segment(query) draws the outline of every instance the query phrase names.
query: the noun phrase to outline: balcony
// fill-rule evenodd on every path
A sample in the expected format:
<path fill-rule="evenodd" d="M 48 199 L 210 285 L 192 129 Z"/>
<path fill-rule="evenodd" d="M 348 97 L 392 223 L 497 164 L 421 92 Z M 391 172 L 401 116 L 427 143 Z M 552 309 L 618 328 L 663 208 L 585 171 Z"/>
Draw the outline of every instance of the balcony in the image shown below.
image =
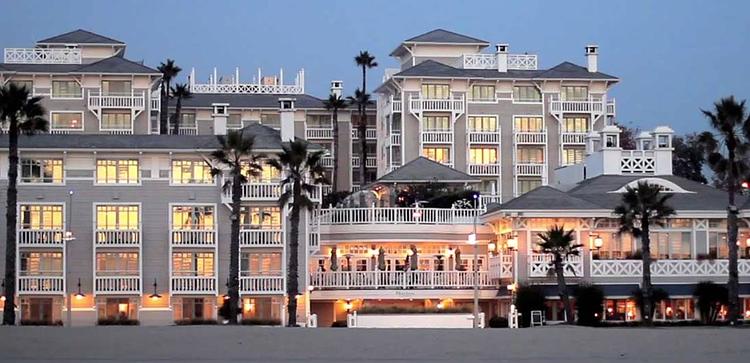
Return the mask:
<path fill-rule="evenodd" d="M 513 256 L 509 254 L 501 254 L 499 255 L 491 256 L 489 259 L 489 279 L 496 279 L 513 278 Z"/>
<path fill-rule="evenodd" d="M 514 138 L 516 144 L 547 144 L 547 134 L 544 130 L 542 131 L 530 132 L 524 131 L 514 132 L 515 137 Z"/>
<path fill-rule="evenodd" d="M 216 247 L 216 231 L 212 229 L 210 230 L 184 230 L 171 230 L 170 234 L 171 238 L 171 243 L 173 247 Z"/>
<path fill-rule="evenodd" d="M 95 276 L 94 281 L 94 294 L 98 295 L 117 294 L 141 294 L 141 280 L 139 276 Z"/>
<path fill-rule="evenodd" d="M 332 168 L 334 165 L 334 158 L 331 156 L 325 156 L 321 158 L 321 165 L 324 167 L 328 167 Z"/>
<path fill-rule="evenodd" d="M 140 243 L 140 229 L 124 230 L 126 229 L 97 229 L 95 232 L 95 241 L 96 247 L 139 247 Z"/>
<path fill-rule="evenodd" d="M 587 132 L 562 132 L 561 137 L 561 143 L 568 145 L 585 145 L 585 143 Z"/>
<path fill-rule="evenodd" d="M 377 130 L 373 128 L 367 128 L 366 130 L 365 137 L 366 135 L 366 140 L 377 140 Z M 359 138 L 359 130 L 358 130 L 355 125 L 352 130 L 352 139 L 354 140 L 358 140 Z"/>
<path fill-rule="evenodd" d="M 481 208 L 485 208 L 488 204 L 493 203 L 498 204 L 502 203 L 502 199 L 501 195 L 497 194 L 480 194 L 480 198 L 479 199 Z"/>
<path fill-rule="evenodd" d="M 517 176 L 536 176 L 540 177 L 545 175 L 545 164 L 537 163 L 517 163 L 515 167 Z"/>
<path fill-rule="evenodd" d="M 496 176 L 500 175 L 501 168 L 501 164 L 468 164 L 468 174 L 478 176 Z"/>
<path fill-rule="evenodd" d="M 390 137 L 390 145 L 393 146 L 400 146 L 401 144 L 401 135 L 399 134 L 391 134 Z"/>
<path fill-rule="evenodd" d="M 409 106 L 412 113 L 420 114 L 423 112 L 451 112 L 457 114 L 462 114 L 464 111 L 464 106 L 465 102 L 463 97 L 458 98 L 438 99 L 427 99 L 418 97 L 410 98 L 410 104 Z"/>
<path fill-rule="evenodd" d="M 240 277 L 240 294 L 245 295 L 279 294 L 283 294 L 285 291 L 284 280 L 284 276 L 246 276 L 244 277 Z"/>
<path fill-rule="evenodd" d="M 492 53 L 478 53 L 476 54 L 464 54 L 462 57 L 463 68 L 468 69 L 498 69 L 497 59 L 497 55 Z M 525 54 L 507 54 L 507 70 L 537 70 L 538 64 L 538 59 L 537 55 Z"/>
<path fill-rule="evenodd" d="M 366 168 L 373 168 L 377 167 L 377 161 L 376 157 L 372 157 L 368 156 L 366 159 L 366 163 L 365 164 Z M 360 157 L 356 155 L 352 157 L 351 162 L 351 166 L 354 168 L 358 168 L 360 165 Z"/>
<path fill-rule="evenodd" d="M 241 201 L 278 201 L 282 193 L 282 189 L 279 182 L 250 182 L 246 183 L 243 183 L 241 187 L 242 192 L 241 197 Z M 230 189 L 222 193 L 223 197 L 225 203 L 230 203 L 232 198 L 232 193 Z M 224 181 L 222 179 L 222 185 L 224 185 Z"/>
<path fill-rule="evenodd" d="M 151 95 L 150 102 L 150 109 L 153 111 L 160 111 L 161 109 L 160 95 L 156 94 L 157 95 Z"/>
<path fill-rule="evenodd" d="M 728 275 L 728 260 L 721 259 L 711 260 L 673 260 L 666 259 L 662 260 L 653 260 L 651 266 L 651 274 L 655 277 L 681 277 L 685 276 L 696 277 L 724 277 Z M 641 260 L 612 260 L 592 259 L 590 269 L 591 277 L 631 277 L 638 278 L 642 277 L 643 267 Z M 743 259 L 738 260 L 738 268 L 740 276 L 750 276 L 750 260 Z"/>
<path fill-rule="evenodd" d="M 40 295 L 55 294 L 64 294 L 65 290 L 65 282 L 63 276 L 18 276 L 18 294 L 36 294 Z"/>
<path fill-rule="evenodd" d="M 5 48 L 4 53 L 4 63 L 15 64 L 82 64 L 81 49 L 55 48 Z"/>
<path fill-rule="evenodd" d="M 19 229 L 17 232 L 19 247 L 64 247 L 64 238 L 65 232 L 61 229 Z"/>
<path fill-rule="evenodd" d="M 656 160 L 654 151 L 650 150 L 623 150 L 621 156 L 620 164 L 622 174 L 631 174 L 635 173 L 642 174 L 654 174 L 656 167 Z"/>
<path fill-rule="evenodd" d="M 320 211 L 319 220 L 320 225 L 345 225 L 368 224 L 385 224 L 389 225 L 398 224 L 444 224 L 448 225 L 459 224 L 464 224 L 469 225 L 473 223 L 475 216 L 479 216 L 484 211 L 479 209 L 422 208 L 413 208 L 385 207 L 383 208 L 334 208 L 324 209 Z"/>
<path fill-rule="evenodd" d="M 553 259 L 551 254 L 536 253 L 528 254 L 528 277 L 547 277 L 554 276 L 554 271 L 549 271 L 553 269 L 551 263 Z M 580 256 L 569 256 L 564 263 L 564 276 L 569 277 L 583 277 L 583 258 Z"/>
<path fill-rule="evenodd" d="M 330 127 L 323 128 L 306 128 L 306 139 L 310 140 L 317 139 L 333 139 L 333 129 Z"/>
<path fill-rule="evenodd" d="M 474 281 L 474 271 L 351 271 L 333 271 L 329 272 L 313 272 L 310 276 L 310 286 L 316 289 L 379 289 L 383 288 L 396 289 L 414 288 L 419 289 L 435 289 L 454 288 L 473 289 Z M 491 288 L 495 285 L 490 281 L 488 271 L 478 271 L 478 278 L 477 283 L 480 288 Z"/>
<path fill-rule="evenodd" d="M 500 135 L 499 131 L 480 131 L 468 130 L 468 142 L 472 144 L 500 144 Z"/>
<path fill-rule="evenodd" d="M 217 281 L 216 277 L 194 276 L 172 276 L 170 280 L 170 289 L 173 294 L 216 294 L 218 290 L 217 287 Z"/>
<path fill-rule="evenodd" d="M 421 142 L 424 144 L 453 144 L 453 130 L 427 130 L 421 132 Z"/>
<path fill-rule="evenodd" d="M 284 247 L 283 232 L 279 226 L 272 229 L 240 229 L 240 247 Z"/>
<path fill-rule="evenodd" d="M 398 112 L 402 112 L 403 107 L 402 105 L 402 101 L 400 100 L 393 100 L 393 102 L 391 104 L 391 112 L 393 113 Z"/>
<path fill-rule="evenodd" d="M 606 107 L 605 105 L 605 97 L 590 97 L 586 99 L 576 100 L 562 100 L 556 97 L 552 97 L 550 101 L 549 112 L 559 120 L 560 120 L 565 113 L 587 113 L 597 116 L 606 111 L 608 116 L 615 116 L 615 103 L 614 99 L 606 100 Z"/>
<path fill-rule="evenodd" d="M 93 111 L 103 109 L 134 109 L 143 110 L 145 107 L 145 91 L 135 92 L 135 91 L 129 94 L 114 94 L 104 95 L 98 91 L 88 91 L 88 108 Z"/>

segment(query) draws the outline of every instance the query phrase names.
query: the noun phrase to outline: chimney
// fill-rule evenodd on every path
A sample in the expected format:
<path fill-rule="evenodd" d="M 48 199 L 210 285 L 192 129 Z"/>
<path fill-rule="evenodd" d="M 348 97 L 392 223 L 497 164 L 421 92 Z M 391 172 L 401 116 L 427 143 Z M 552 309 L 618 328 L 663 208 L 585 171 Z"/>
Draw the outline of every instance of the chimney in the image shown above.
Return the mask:
<path fill-rule="evenodd" d="M 281 137 L 282 141 L 293 141 L 295 137 L 295 133 L 294 129 L 295 127 L 294 123 L 295 103 L 296 99 L 292 98 L 279 98 L 279 104 L 281 133 Z"/>
<path fill-rule="evenodd" d="M 334 80 L 332 81 L 331 82 L 331 94 L 335 95 L 339 97 L 342 97 L 343 91 L 343 82 L 339 80 Z"/>
<path fill-rule="evenodd" d="M 212 103 L 213 110 L 212 115 L 214 123 L 213 129 L 215 135 L 227 135 L 227 120 L 229 115 L 228 111 L 229 103 Z"/>
<path fill-rule="evenodd" d="M 656 175 L 673 175 L 672 162 L 672 153 L 673 149 L 672 144 L 672 140 L 674 132 L 669 126 L 657 126 L 651 133 L 653 136 L 653 148 L 655 160 L 654 173 Z"/>
<path fill-rule="evenodd" d="M 508 68 L 508 57 L 509 45 L 501 43 L 496 45 L 496 58 L 497 68 L 498 72 L 506 73 Z"/>
<path fill-rule="evenodd" d="M 585 47 L 585 51 L 587 59 L 587 68 L 589 72 L 593 73 L 598 72 L 598 45 L 588 45 Z"/>

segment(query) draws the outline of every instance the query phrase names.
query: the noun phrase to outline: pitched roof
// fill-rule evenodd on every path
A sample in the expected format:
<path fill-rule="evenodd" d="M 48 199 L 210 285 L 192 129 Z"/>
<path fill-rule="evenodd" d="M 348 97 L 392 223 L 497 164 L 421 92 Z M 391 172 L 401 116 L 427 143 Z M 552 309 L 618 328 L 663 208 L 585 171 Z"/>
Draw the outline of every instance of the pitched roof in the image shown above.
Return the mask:
<path fill-rule="evenodd" d="M 617 79 L 616 77 L 600 72 L 589 72 L 587 68 L 566 61 L 555 66 L 538 74 L 535 78 L 554 79 Z"/>
<path fill-rule="evenodd" d="M 535 189 L 509 201 L 501 205 L 498 209 L 515 210 L 523 210 L 527 209 L 531 210 L 544 209 L 567 210 L 579 210 L 602 209 L 600 206 L 585 200 L 581 199 L 549 186 L 542 186 Z"/>
<path fill-rule="evenodd" d="M 263 108 L 279 108 L 279 98 L 295 98 L 295 107 L 302 108 L 315 108 L 324 109 L 323 100 L 306 94 L 231 94 L 195 93 L 191 98 L 183 99 L 182 103 L 183 107 L 191 108 L 210 107 L 212 103 L 227 103 L 232 107 Z"/>
<path fill-rule="evenodd" d="M 92 63 L 82 64 L 16 64 L 0 63 L 0 72 L 37 73 L 70 73 L 74 74 L 85 73 L 107 73 L 130 74 L 161 74 L 158 70 L 146 66 L 140 63 L 129 60 L 119 56 L 113 56 L 111 57 L 102 59 Z"/>
<path fill-rule="evenodd" d="M 407 183 L 442 182 L 455 183 L 478 182 L 479 179 L 457 170 L 421 156 L 394 170 L 380 178 L 376 182 L 398 182 Z"/>
<path fill-rule="evenodd" d="M 502 79 L 596 79 L 618 80 L 616 77 L 600 72 L 590 72 L 584 67 L 568 62 L 564 62 L 552 68 L 545 70 L 509 70 L 506 72 L 500 72 L 494 69 L 467 69 L 454 67 L 432 60 L 426 60 L 414 66 L 397 73 L 392 77 L 422 77 L 467 78 Z"/>
<path fill-rule="evenodd" d="M 37 42 L 37 44 L 105 44 L 110 45 L 108 44 L 124 45 L 125 43 L 105 36 L 81 29 L 78 29 L 73 31 L 44 39 Z"/>
<path fill-rule="evenodd" d="M 416 36 L 406 40 L 405 42 L 416 43 L 445 43 L 468 44 L 478 44 L 489 45 L 489 42 L 475 38 L 439 28 Z"/>

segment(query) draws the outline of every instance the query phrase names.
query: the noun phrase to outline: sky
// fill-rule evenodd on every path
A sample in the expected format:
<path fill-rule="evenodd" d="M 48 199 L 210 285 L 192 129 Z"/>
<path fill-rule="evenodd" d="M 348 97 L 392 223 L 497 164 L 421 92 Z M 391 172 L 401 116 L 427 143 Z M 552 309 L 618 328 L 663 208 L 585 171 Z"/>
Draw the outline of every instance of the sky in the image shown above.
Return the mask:
<path fill-rule="evenodd" d="M 538 54 L 541 67 L 548 68 L 566 60 L 585 66 L 584 45 L 592 43 L 600 45 L 599 70 L 622 79 L 611 92 L 617 103 L 617 120 L 628 126 L 648 130 L 657 125 L 670 125 L 679 133 L 704 130 L 709 125 L 699 110 L 711 108 L 714 101 L 729 94 L 741 99 L 750 98 L 750 19 L 750 1 L 693 0 L 679 1 L 576 1 L 499 1 L 337 1 L 234 1 L 160 0 L 78 1 L 0 0 L 0 11 L 4 29 L 0 34 L 0 47 L 31 47 L 36 40 L 81 28 L 120 40 L 128 44 L 126 57 L 154 67 L 167 58 L 173 58 L 184 70 L 178 78 L 183 81 L 192 67 L 196 67 L 196 79 L 205 81 L 215 66 L 222 75 L 231 75 L 239 65 L 243 80 L 250 80 L 260 66 L 269 75 L 283 67 L 287 83 L 299 68 L 305 68 L 306 92 L 322 98 L 328 94 L 331 80 L 344 80 L 345 94 L 350 94 L 361 81 L 353 59 L 360 50 L 369 50 L 379 64 L 368 76 L 369 92 L 381 82 L 384 68 L 396 68 L 396 62 L 388 55 L 401 41 L 436 28 L 442 28 L 482 39 L 492 43 L 509 43 L 511 51 Z"/>

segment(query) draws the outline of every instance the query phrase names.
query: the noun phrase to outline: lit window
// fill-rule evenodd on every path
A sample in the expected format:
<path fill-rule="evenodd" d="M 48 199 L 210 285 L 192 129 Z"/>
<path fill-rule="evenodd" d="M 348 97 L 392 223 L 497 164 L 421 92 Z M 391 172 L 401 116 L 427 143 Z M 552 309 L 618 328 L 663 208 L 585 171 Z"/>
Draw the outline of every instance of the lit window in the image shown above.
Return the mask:
<path fill-rule="evenodd" d="M 562 150 L 562 159 L 563 165 L 570 165 L 577 164 L 582 162 L 584 157 L 584 149 L 580 148 L 566 148 Z"/>
<path fill-rule="evenodd" d="M 263 252 L 259 253 L 255 252 L 245 252 L 247 253 L 242 253 L 241 258 L 240 274 L 243 276 L 277 276 L 281 274 L 281 252 Z"/>
<path fill-rule="evenodd" d="M 513 102 L 532 102 L 536 103 L 541 102 L 541 94 L 539 89 L 534 86 L 513 86 Z"/>
<path fill-rule="evenodd" d="M 574 133 L 584 133 L 588 132 L 588 123 L 586 118 L 582 117 L 565 117 L 562 124 L 562 128 L 563 132 Z"/>
<path fill-rule="evenodd" d="M 478 165 L 497 164 L 497 148 L 470 148 L 470 164 L 480 164 Z"/>
<path fill-rule="evenodd" d="M 496 116 L 468 116 L 468 126 L 470 132 L 497 132 L 497 120 Z"/>
<path fill-rule="evenodd" d="M 544 163 L 544 148 L 524 147 L 522 148 L 518 148 L 517 153 L 517 163 L 526 163 L 537 164 Z"/>
<path fill-rule="evenodd" d="M 136 205 L 98 205 L 96 208 L 96 230 L 138 230 L 140 226 L 139 215 L 139 207 Z"/>
<path fill-rule="evenodd" d="M 50 130 L 60 130 L 79 131 L 83 130 L 83 112 L 52 112 L 51 115 Z"/>
<path fill-rule="evenodd" d="M 20 262 L 20 276 L 62 276 L 62 252 L 19 252 Z"/>
<path fill-rule="evenodd" d="M 172 209 L 172 228 L 175 230 L 214 230 L 214 210 L 213 206 L 174 206 Z"/>
<path fill-rule="evenodd" d="M 254 182 L 273 183 L 278 182 L 280 179 L 281 172 L 267 163 L 262 163 L 262 169 L 259 176 L 249 175 L 250 169 L 245 162 L 242 167 L 242 172 L 249 180 Z"/>
<path fill-rule="evenodd" d="M 495 101 L 495 85 L 473 85 L 471 89 L 470 100 L 475 101 Z"/>
<path fill-rule="evenodd" d="M 526 193 L 542 185 L 542 183 L 540 179 L 519 179 L 518 182 L 517 190 L 519 195 L 522 194 Z"/>
<path fill-rule="evenodd" d="M 97 184 L 139 184 L 139 165 L 138 160 L 126 160 L 97 160 L 96 179 Z"/>
<path fill-rule="evenodd" d="M 242 229 L 281 229 L 281 218 L 280 209 L 277 207 L 255 207 L 241 206 L 240 213 L 240 223 Z"/>
<path fill-rule="evenodd" d="M 172 254 L 172 270 L 174 276 L 191 276 L 210 277 L 214 276 L 214 254 L 211 252 L 176 252 Z"/>
<path fill-rule="evenodd" d="M 560 96 L 562 101 L 586 101 L 588 98 L 588 87 L 584 86 L 561 86 L 561 92 Z"/>
<path fill-rule="evenodd" d="M 427 115 L 423 117 L 422 123 L 422 127 L 423 131 L 451 131 L 450 118 L 447 116 Z"/>
<path fill-rule="evenodd" d="M 137 252 L 96 252 L 96 276 L 139 275 L 139 264 L 139 256 Z"/>
<path fill-rule="evenodd" d="M 102 112 L 102 116 L 100 130 L 132 130 L 132 116 L 129 111 L 107 110 Z"/>
<path fill-rule="evenodd" d="M 82 98 L 82 90 L 81 86 L 78 82 L 74 81 L 53 81 L 52 84 L 51 98 L 73 98 L 78 99 Z"/>
<path fill-rule="evenodd" d="M 422 155 L 432 160 L 445 164 L 450 163 L 450 149 L 445 147 L 425 147 L 422 151 Z"/>
<path fill-rule="evenodd" d="M 441 84 L 423 84 L 421 87 L 421 97 L 425 99 L 446 99 L 450 98 L 450 89 L 449 85 Z"/>
<path fill-rule="evenodd" d="M 101 82 L 102 91 L 102 95 L 107 96 L 132 96 L 132 85 L 131 81 L 119 81 L 105 80 Z"/>
<path fill-rule="evenodd" d="M 213 184 L 214 180 L 211 174 L 211 168 L 205 161 L 197 160 L 172 160 L 172 177 L 171 179 L 173 184 Z"/>
<path fill-rule="evenodd" d="M 20 229 L 26 229 L 41 230 L 52 229 L 63 230 L 63 207 L 60 205 L 43 205 L 34 204 L 30 205 L 20 205 Z"/>
<path fill-rule="evenodd" d="M 544 123 L 542 117 L 527 117 L 515 117 L 515 121 L 514 126 L 516 132 L 544 132 Z"/>
<path fill-rule="evenodd" d="M 31 159 L 21 159 L 21 183 L 63 183 L 63 159 L 47 159 L 43 160 Z"/>

